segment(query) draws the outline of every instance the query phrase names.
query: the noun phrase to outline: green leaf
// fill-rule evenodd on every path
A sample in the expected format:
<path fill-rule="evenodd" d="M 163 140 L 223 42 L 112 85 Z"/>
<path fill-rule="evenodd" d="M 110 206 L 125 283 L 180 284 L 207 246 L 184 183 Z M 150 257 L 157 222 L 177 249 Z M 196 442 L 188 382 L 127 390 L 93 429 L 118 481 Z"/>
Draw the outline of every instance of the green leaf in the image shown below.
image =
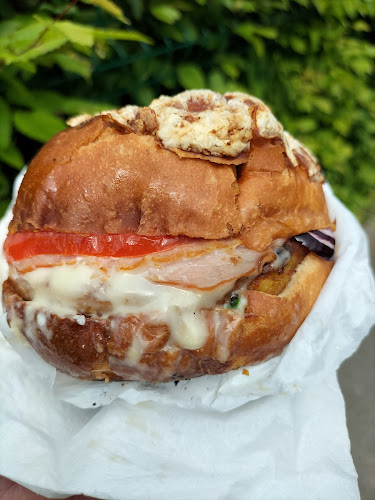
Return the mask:
<path fill-rule="evenodd" d="M 9 41 L 9 37 L 16 31 L 20 29 L 30 23 L 30 18 L 26 17 L 16 16 L 17 17 L 0 22 L 0 39 L 6 43 Z"/>
<path fill-rule="evenodd" d="M 137 90 L 134 95 L 136 103 L 142 106 L 148 106 L 152 100 L 156 97 L 154 90 L 152 88 L 147 86 L 148 87 L 142 87 Z"/>
<path fill-rule="evenodd" d="M 8 41 L 8 46 L 11 51 L 16 54 L 24 50 L 31 44 L 38 39 L 38 38 L 45 29 L 45 24 L 39 21 L 32 20 L 29 24 L 17 30 L 9 36 Z"/>
<path fill-rule="evenodd" d="M 236 34 L 240 36 L 246 40 L 246 41 L 251 42 L 252 38 L 254 34 L 254 25 L 251 23 L 243 23 L 235 27 L 234 32 Z"/>
<path fill-rule="evenodd" d="M 318 109 L 322 112 L 327 114 L 331 114 L 333 111 L 333 107 L 332 103 L 328 98 L 319 96 L 314 96 L 311 100 L 314 105 Z"/>
<path fill-rule="evenodd" d="M 53 91 L 45 91 L 34 91 L 32 94 L 36 110 L 39 109 L 52 113 L 63 113 L 67 115 L 86 114 L 94 114 L 105 109 L 113 109 L 116 107 L 113 103 L 103 102 L 94 102 L 80 98 L 70 97 L 66 97 Z"/>
<path fill-rule="evenodd" d="M 251 13 L 253 12 L 257 12 L 258 8 L 253 0 L 238 0 L 233 7 L 234 11 Z"/>
<path fill-rule="evenodd" d="M 67 38 L 61 34 L 55 31 L 50 31 L 46 32 L 46 33 L 38 43 L 34 46 L 30 45 L 30 47 L 24 52 L 20 54 L 13 55 L 8 57 L 6 62 L 8 63 L 20 61 L 27 61 L 38 57 L 47 53 L 55 50 L 60 47 L 67 42 Z"/>
<path fill-rule="evenodd" d="M 228 81 L 226 85 L 226 91 L 229 92 L 240 92 L 249 94 L 249 88 L 245 86 L 238 82 L 232 81 Z"/>
<path fill-rule="evenodd" d="M 257 25 L 253 23 L 249 22 L 244 22 L 235 27 L 234 32 L 249 42 L 252 43 L 254 35 L 257 35 L 262 38 L 271 39 L 276 39 L 278 35 L 278 31 L 276 28 L 269 26 L 269 27 Z"/>
<path fill-rule="evenodd" d="M 369 184 L 374 187 L 375 187 L 375 168 L 371 165 L 365 165 L 365 164 L 361 167 L 360 176 L 361 178 L 365 184 Z"/>
<path fill-rule="evenodd" d="M 371 32 L 371 27 L 367 22 L 362 19 L 357 19 L 353 24 L 353 26 L 352 26 L 355 31 L 370 32 Z"/>
<path fill-rule="evenodd" d="M 0 217 L 2 217 L 5 213 L 11 201 L 10 197 L 10 193 L 5 199 L 1 200 L 0 201 Z"/>
<path fill-rule="evenodd" d="M 51 113 L 51 114 L 64 112 L 65 111 L 64 107 L 67 100 L 69 100 L 69 97 L 66 98 L 62 95 L 56 92 L 52 91 L 44 90 L 39 91 L 32 91 L 32 107 L 36 110 L 40 110 Z M 79 113 L 75 109 L 72 114 Z"/>
<path fill-rule="evenodd" d="M 92 47 L 94 43 L 94 28 L 69 21 L 60 21 L 56 22 L 54 26 L 56 30 L 60 31 L 70 42 L 89 47 Z"/>
<path fill-rule="evenodd" d="M 317 129 L 318 125 L 314 119 L 315 118 L 306 117 L 304 118 L 298 119 L 298 120 L 295 125 L 296 128 L 298 132 L 298 134 L 310 133 Z"/>
<path fill-rule="evenodd" d="M 329 2 L 326 1 L 328 0 L 312 0 L 313 3 L 318 11 L 320 15 L 324 16 L 326 12 L 329 7 Z"/>
<path fill-rule="evenodd" d="M 14 124 L 16 129 L 27 137 L 41 142 L 45 142 L 47 141 L 56 134 L 66 128 L 65 124 L 61 119 L 46 111 L 40 110 L 27 112 L 19 111 L 14 112 Z"/>
<path fill-rule="evenodd" d="M 162 4 L 151 7 L 150 11 L 153 16 L 160 21 L 169 24 L 173 24 L 181 18 L 181 12 L 176 8 L 170 5 L 165 4 Z"/>
<path fill-rule="evenodd" d="M 12 130 L 11 111 L 7 103 L 4 99 L 0 97 L 0 150 L 7 149 L 10 143 L 11 135 Z"/>
<path fill-rule="evenodd" d="M 128 0 L 128 3 L 132 12 L 133 17 L 138 21 L 141 20 L 144 10 L 143 0 Z"/>
<path fill-rule="evenodd" d="M 198 31 L 196 26 L 191 22 L 187 19 L 185 18 L 181 20 L 182 21 L 178 24 L 178 28 L 173 26 L 168 26 L 168 28 L 173 29 L 173 28 L 179 31 L 180 31 L 184 41 L 192 42 L 193 43 L 197 41 L 199 39 L 200 35 Z M 165 28 L 167 27 L 166 25 Z"/>
<path fill-rule="evenodd" d="M 360 57 L 353 57 L 350 62 L 351 67 L 353 71 L 359 75 L 371 74 L 373 70 L 373 62 L 369 59 L 364 58 Z"/>
<path fill-rule="evenodd" d="M 91 63 L 89 59 L 76 53 L 72 51 L 72 52 L 63 53 L 59 53 L 53 54 L 53 58 L 56 63 L 66 72 L 74 73 L 79 75 L 86 79 L 86 80 L 90 78 L 92 69 L 91 67 Z"/>
<path fill-rule="evenodd" d="M 212 71 L 209 75 L 209 88 L 217 92 L 221 93 L 225 93 L 227 90 L 227 83 L 225 78 L 221 71 L 215 70 L 216 71 Z"/>
<path fill-rule="evenodd" d="M 113 2 L 110 0 L 82 0 L 84 3 L 98 7 L 104 10 L 117 19 L 126 24 L 130 24 L 130 20 L 124 16 L 124 14 L 121 8 Z"/>
<path fill-rule="evenodd" d="M 109 39 L 124 40 L 133 41 L 137 41 L 149 44 L 153 44 L 153 40 L 149 37 L 141 33 L 136 31 L 120 30 L 115 30 L 94 28 L 93 31 L 95 38 L 100 40 L 102 39 L 106 40 Z"/>
<path fill-rule="evenodd" d="M 8 165 L 15 168 L 19 170 L 23 168 L 25 164 L 25 162 L 21 152 L 12 142 L 8 147 L 9 148 L 0 151 L 0 160 L 1 160 Z"/>
<path fill-rule="evenodd" d="M 9 103 L 21 106 L 28 107 L 32 107 L 34 103 L 32 94 L 21 81 L 17 78 L 8 78 L 6 86 L 6 97 Z"/>
<path fill-rule="evenodd" d="M 248 22 L 237 26 L 234 31 L 235 33 L 243 38 L 250 43 L 253 47 L 258 57 L 263 57 L 266 51 L 265 44 L 261 37 L 259 37 L 257 33 L 261 27 Z"/>
<path fill-rule="evenodd" d="M 293 36 L 291 37 L 290 38 L 290 44 L 293 50 L 299 54 L 305 54 L 307 51 L 307 44 L 305 40 L 304 39 L 297 36 Z"/>
<path fill-rule="evenodd" d="M 163 24 L 160 28 L 160 34 L 163 39 L 169 39 L 176 42 L 181 43 L 185 42 L 183 33 L 180 31 L 179 27 L 172 25 Z"/>
<path fill-rule="evenodd" d="M 176 0 L 178 1 L 174 2 L 175 7 L 181 11 L 186 12 L 190 12 L 197 8 L 193 5 L 191 1 L 187 0 L 188 1 L 180 0 Z"/>
<path fill-rule="evenodd" d="M 255 36 L 252 36 L 250 40 L 249 40 L 253 47 L 256 54 L 259 58 L 263 58 L 265 56 L 266 50 L 265 45 L 263 40 L 257 36 L 253 35 Z"/>
<path fill-rule="evenodd" d="M 224 61 L 221 65 L 222 70 L 231 78 L 236 79 L 238 78 L 240 74 L 240 70 L 236 64 L 233 64 L 229 59 L 228 61 Z"/>
<path fill-rule="evenodd" d="M 263 38 L 274 40 L 277 38 L 278 34 L 278 29 L 274 27 L 268 26 L 260 26 L 255 30 L 256 34 Z"/>
<path fill-rule="evenodd" d="M 10 189 L 9 182 L 6 176 L 0 171 L 0 199 L 3 200 L 3 198 L 9 194 Z M 2 207 L 0 205 L 0 211 Z"/>
<path fill-rule="evenodd" d="M 28 73 L 32 75 L 36 74 L 37 70 L 37 65 L 30 61 L 16 61 L 13 63 L 15 67 L 16 67 L 22 71 Z"/>
<path fill-rule="evenodd" d="M 205 77 L 203 72 L 201 68 L 197 65 L 193 63 L 183 63 L 178 65 L 177 72 L 178 76 L 178 80 L 182 87 L 186 89 L 205 88 Z"/>

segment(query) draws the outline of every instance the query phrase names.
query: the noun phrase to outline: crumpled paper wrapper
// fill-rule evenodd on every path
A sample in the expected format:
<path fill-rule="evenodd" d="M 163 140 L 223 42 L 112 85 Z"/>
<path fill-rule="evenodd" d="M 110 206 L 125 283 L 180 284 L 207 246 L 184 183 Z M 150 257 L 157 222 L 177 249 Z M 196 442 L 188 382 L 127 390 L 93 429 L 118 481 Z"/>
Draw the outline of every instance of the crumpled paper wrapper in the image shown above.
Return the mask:
<path fill-rule="evenodd" d="M 81 493 L 107 499 L 220 499 L 306 499 L 360 499 L 345 422 L 344 403 L 334 374 L 340 363 L 354 352 L 375 321 L 375 284 L 369 261 L 366 235 L 352 214 L 334 197 L 327 185 L 325 191 L 331 214 L 337 220 L 335 265 L 312 311 L 282 355 L 254 366 L 247 367 L 249 374 L 245 375 L 241 369 L 223 375 L 203 377 L 177 383 L 152 384 L 132 382 L 86 382 L 58 373 L 38 356 L 23 339 L 15 336 L 8 327 L 4 315 L 0 318 L 0 393 L 2 397 L 0 415 L 0 473 L 46 496 L 55 497 Z M 4 240 L 9 219 L 9 213 L 0 224 L 0 238 Z M 6 264 L 1 261 L 0 271 L 6 275 Z"/>

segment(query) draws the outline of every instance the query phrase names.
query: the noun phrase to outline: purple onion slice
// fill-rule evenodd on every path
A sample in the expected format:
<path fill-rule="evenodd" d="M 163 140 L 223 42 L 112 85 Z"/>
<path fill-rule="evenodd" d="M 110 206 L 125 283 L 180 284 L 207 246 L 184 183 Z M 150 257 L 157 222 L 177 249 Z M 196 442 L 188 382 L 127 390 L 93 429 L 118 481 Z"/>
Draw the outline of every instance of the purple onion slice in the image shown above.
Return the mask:
<path fill-rule="evenodd" d="M 330 229 L 323 229 L 319 230 L 315 230 L 295 236 L 294 239 L 300 242 L 310 250 L 314 252 L 321 257 L 327 260 L 331 260 L 333 256 L 334 252 L 335 244 L 335 239 L 333 233 Z"/>

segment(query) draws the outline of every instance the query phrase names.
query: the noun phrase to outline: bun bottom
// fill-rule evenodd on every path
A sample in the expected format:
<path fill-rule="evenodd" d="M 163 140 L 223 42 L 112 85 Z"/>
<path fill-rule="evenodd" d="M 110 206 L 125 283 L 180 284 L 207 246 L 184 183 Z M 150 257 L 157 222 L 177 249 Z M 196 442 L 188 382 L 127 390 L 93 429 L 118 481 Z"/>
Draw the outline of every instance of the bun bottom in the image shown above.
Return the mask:
<path fill-rule="evenodd" d="M 222 308 L 203 310 L 209 333 L 205 345 L 197 351 L 168 346 L 169 330 L 167 324 L 153 324 L 142 314 L 122 317 L 97 318 L 71 315 L 62 317 L 32 306 L 32 301 L 26 301 L 17 293 L 14 283 L 9 279 L 3 284 L 3 300 L 9 325 L 15 332 L 24 335 L 43 359 L 63 372 L 86 379 L 99 380 L 134 380 L 160 382 L 191 378 L 207 374 L 218 374 L 244 366 L 260 362 L 279 354 L 291 340 L 311 309 L 333 265 L 310 252 L 297 267 L 289 282 L 279 295 L 273 295 L 255 290 L 247 290 L 247 305 L 243 314 L 234 310 Z"/>

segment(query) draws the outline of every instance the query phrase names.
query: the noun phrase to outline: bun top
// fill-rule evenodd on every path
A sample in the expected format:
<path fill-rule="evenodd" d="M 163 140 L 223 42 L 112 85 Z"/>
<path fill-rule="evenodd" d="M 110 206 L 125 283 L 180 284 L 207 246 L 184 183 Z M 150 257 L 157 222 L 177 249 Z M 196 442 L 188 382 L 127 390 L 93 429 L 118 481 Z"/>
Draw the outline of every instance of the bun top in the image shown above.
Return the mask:
<path fill-rule="evenodd" d="M 317 161 L 307 149 L 285 131 L 266 105 L 256 98 L 240 93 L 219 94 L 208 90 L 185 91 L 173 97 L 162 96 L 147 107 L 127 106 L 118 110 L 103 112 L 94 117 L 83 115 L 67 122 L 73 127 L 52 138 L 31 162 L 20 188 L 9 232 L 44 230 L 84 234 L 113 233 L 136 233 L 149 236 L 167 234 L 216 239 L 238 236 L 251 248 L 261 250 L 277 238 L 285 238 L 314 229 L 331 227 L 321 184 L 323 180 Z"/>

